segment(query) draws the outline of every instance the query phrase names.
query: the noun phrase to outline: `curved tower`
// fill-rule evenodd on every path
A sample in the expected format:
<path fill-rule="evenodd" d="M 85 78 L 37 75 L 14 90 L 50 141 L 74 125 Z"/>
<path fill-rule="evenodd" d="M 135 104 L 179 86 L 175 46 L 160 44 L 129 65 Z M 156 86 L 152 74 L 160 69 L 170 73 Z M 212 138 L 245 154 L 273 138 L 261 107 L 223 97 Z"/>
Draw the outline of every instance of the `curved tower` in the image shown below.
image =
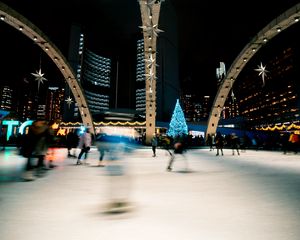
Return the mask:
<path fill-rule="evenodd" d="M 145 89 L 146 91 L 146 143 L 150 143 L 152 136 L 155 132 L 156 124 L 156 58 L 157 38 L 159 33 L 163 31 L 158 28 L 159 15 L 161 2 L 160 0 L 139 0 L 140 7 L 143 27 L 142 25 L 141 27 L 143 31 L 144 41 L 145 67 L 146 85 Z"/>

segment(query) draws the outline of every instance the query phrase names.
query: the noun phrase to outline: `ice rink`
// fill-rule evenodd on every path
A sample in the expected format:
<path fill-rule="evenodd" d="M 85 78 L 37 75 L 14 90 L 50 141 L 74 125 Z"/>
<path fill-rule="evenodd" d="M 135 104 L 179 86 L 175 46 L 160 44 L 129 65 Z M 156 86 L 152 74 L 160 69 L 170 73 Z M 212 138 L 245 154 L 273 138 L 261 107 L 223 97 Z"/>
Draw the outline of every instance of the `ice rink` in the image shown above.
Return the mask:
<path fill-rule="evenodd" d="M 224 156 L 216 156 L 216 151 L 210 151 L 206 148 L 189 150 L 183 155 L 176 156 L 173 171 L 166 171 L 169 155 L 164 149 L 157 149 L 157 157 L 152 157 L 152 149 L 145 147 L 121 156 L 120 165 L 124 175 L 120 176 L 110 176 L 112 166 L 110 161 L 105 161 L 106 167 L 98 167 L 99 152 L 93 147 L 86 164 L 76 165 L 76 159 L 67 158 L 67 149 L 54 149 L 55 169 L 47 171 L 47 175 L 30 182 L 21 182 L 20 175 L 26 160 L 17 154 L 16 150 L 12 148 L 0 153 L 0 240 L 122 240 L 231 240 L 300 240 L 300 154 L 289 153 L 285 155 L 281 152 L 247 150 L 239 156 L 233 155 L 230 149 L 224 149 Z M 112 197 L 121 197 L 129 203 L 124 213 L 107 213 L 107 207 Z"/>

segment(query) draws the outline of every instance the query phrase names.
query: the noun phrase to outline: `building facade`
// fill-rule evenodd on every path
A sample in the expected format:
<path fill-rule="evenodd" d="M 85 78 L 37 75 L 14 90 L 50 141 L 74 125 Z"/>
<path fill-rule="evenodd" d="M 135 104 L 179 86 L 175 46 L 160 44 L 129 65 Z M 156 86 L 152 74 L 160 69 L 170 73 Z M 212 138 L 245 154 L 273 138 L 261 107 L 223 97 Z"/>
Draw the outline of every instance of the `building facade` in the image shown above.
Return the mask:
<path fill-rule="evenodd" d="M 53 87 L 49 87 L 47 92 L 45 108 L 45 119 L 50 121 L 51 120 L 60 121 L 58 122 L 62 121 L 63 115 L 63 109 L 65 92 L 63 88 Z"/>
<path fill-rule="evenodd" d="M 81 75 L 81 79 L 80 81 L 82 86 L 92 115 L 99 113 L 103 111 L 107 111 L 110 107 L 110 102 L 111 68 L 111 59 L 103 57 L 97 54 L 86 48 L 85 47 L 82 62 Z"/>
<path fill-rule="evenodd" d="M 300 69 L 300 49 L 298 45 L 299 39 L 297 32 L 300 28 L 296 25 L 284 31 L 287 31 L 281 34 L 264 46 L 246 66 L 233 87 L 239 110 L 239 116 L 247 127 L 252 128 L 256 128 L 279 124 L 299 122 L 300 118 L 300 97 L 300 83 L 299 79 Z M 264 81 L 257 71 L 261 63 L 266 69 Z"/>
<path fill-rule="evenodd" d="M 99 55 L 86 47 L 85 42 L 85 37 L 80 26 L 73 25 L 71 29 L 68 59 L 76 75 L 76 80 L 78 81 L 82 88 L 86 98 L 88 106 L 92 115 L 108 110 L 110 107 L 111 75 L 111 59 Z M 80 121 L 80 116 L 77 104 L 74 102 L 68 85 L 66 85 L 64 112 L 64 121 Z"/>
<path fill-rule="evenodd" d="M 145 72 L 145 68 L 144 49 L 144 39 L 141 39 L 137 41 L 137 55 L 136 74 L 136 90 L 135 94 L 136 98 L 135 107 L 136 111 L 139 111 L 145 115 L 146 107 L 146 96 L 145 79 L 146 81 Z"/>
<path fill-rule="evenodd" d="M 0 90 L 0 109 L 4 110 L 11 111 L 13 107 L 13 89 L 11 87 L 7 86 L 2 86 Z"/>

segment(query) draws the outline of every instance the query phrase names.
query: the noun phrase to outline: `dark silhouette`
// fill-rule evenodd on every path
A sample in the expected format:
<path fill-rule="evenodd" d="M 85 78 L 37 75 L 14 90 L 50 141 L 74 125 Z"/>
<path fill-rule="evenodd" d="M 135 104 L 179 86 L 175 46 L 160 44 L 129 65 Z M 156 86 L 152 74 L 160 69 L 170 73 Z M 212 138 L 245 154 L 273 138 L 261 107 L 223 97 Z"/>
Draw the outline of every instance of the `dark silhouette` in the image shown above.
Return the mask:
<path fill-rule="evenodd" d="M 98 166 L 100 167 L 104 167 L 103 161 L 105 154 L 105 152 L 109 152 L 109 144 L 107 142 L 107 138 L 106 134 L 98 134 L 96 137 L 96 145 L 98 150 L 100 154 L 99 157 L 99 162 Z"/>
<path fill-rule="evenodd" d="M 209 134 L 208 133 L 206 140 L 206 145 L 209 146 L 211 152 L 213 149 L 213 139 L 211 135 Z"/>
<path fill-rule="evenodd" d="M 79 139 L 78 135 L 76 134 L 75 130 L 72 130 L 67 134 L 66 139 L 66 144 L 68 152 L 68 157 L 72 157 L 74 158 L 78 157 L 76 155 L 76 150 L 78 145 Z M 74 150 L 72 155 L 71 151 L 72 149 Z"/>
<path fill-rule="evenodd" d="M 188 168 L 188 164 L 187 160 L 184 155 L 183 155 L 186 150 L 186 149 L 183 142 L 181 141 L 176 141 L 176 143 L 174 145 L 174 150 L 173 154 L 170 154 L 170 159 L 167 167 L 167 171 L 172 171 L 173 164 L 174 164 L 175 157 L 178 153 L 179 154 L 184 157 L 184 158 L 186 165 L 186 171 Z"/>
<path fill-rule="evenodd" d="M 157 137 L 155 133 L 154 133 L 152 138 L 151 141 L 153 156 L 154 157 L 156 157 L 156 150 L 158 143 Z"/>
<path fill-rule="evenodd" d="M 224 142 L 224 138 L 221 134 L 220 132 L 217 132 L 215 140 L 215 144 L 217 151 L 216 156 L 219 156 L 219 152 L 223 155 L 221 156 L 225 155 L 223 153 Z"/>
<path fill-rule="evenodd" d="M 0 134 L 0 143 L 2 146 L 1 152 L 2 151 L 4 151 L 6 147 L 7 142 L 6 137 L 6 131 L 4 127 L 2 126 L 1 125 Z"/>
<path fill-rule="evenodd" d="M 239 150 L 240 146 L 240 140 L 238 136 L 234 133 L 232 133 L 231 136 L 230 142 L 231 140 L 232 155 L 235 155 L 235 149 L 237 153 L 239 156 L 240 154 Z"/>
<path fill-rule="evenodd" d="M 53 134 L 47 122 L 42 120 L 37 120 L 30 126 L 28 134 L 24 136 L 22 149 L 21 152 L 23 156 L 27 158 L 27 161 L 23 178 L 26 181 L 31 181 L 35 179 L 35 176 L 40 177 L 44 176 L 45 172 L 47 168 L 45 164 L 45 157 L 48 151 L 48 147 L 53 141 Z M 32 158 L 38 158 L 37 166 L 34 166 L 32 162 Z"/>

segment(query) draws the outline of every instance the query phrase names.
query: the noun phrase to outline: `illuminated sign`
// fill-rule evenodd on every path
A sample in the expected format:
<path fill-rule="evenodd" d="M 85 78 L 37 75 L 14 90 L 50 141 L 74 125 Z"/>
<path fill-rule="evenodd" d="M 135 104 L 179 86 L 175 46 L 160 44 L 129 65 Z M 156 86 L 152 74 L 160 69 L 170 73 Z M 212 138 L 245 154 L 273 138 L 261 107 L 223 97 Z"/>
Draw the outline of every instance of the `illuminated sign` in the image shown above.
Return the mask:
<path fill-rule="evenodd" d="M 10 140 L 9 139 L 12 135 L 12 133 L 15 127 L 18 126 L 19 126 L 20 122 L 15 120 L 3 120 L 2 123 L 2 125 L 7 125 L 7 127 L 6 140 Z M 26 121 L 20 125 L 19 129 L 19 133 L 22 134 L 25 132 L 26 127 L 30 126 L 33 122 L 33 120 L 28 120 Z"/>
<path fill-rule="evenodd" d="M 20 134 L 24 134 L 25 132 L 25 128 L 31 125 L 32 125 L 33 121 L 34 120 L 28 120 L 26 121 L 20 126 L 19 131 Z"/>

